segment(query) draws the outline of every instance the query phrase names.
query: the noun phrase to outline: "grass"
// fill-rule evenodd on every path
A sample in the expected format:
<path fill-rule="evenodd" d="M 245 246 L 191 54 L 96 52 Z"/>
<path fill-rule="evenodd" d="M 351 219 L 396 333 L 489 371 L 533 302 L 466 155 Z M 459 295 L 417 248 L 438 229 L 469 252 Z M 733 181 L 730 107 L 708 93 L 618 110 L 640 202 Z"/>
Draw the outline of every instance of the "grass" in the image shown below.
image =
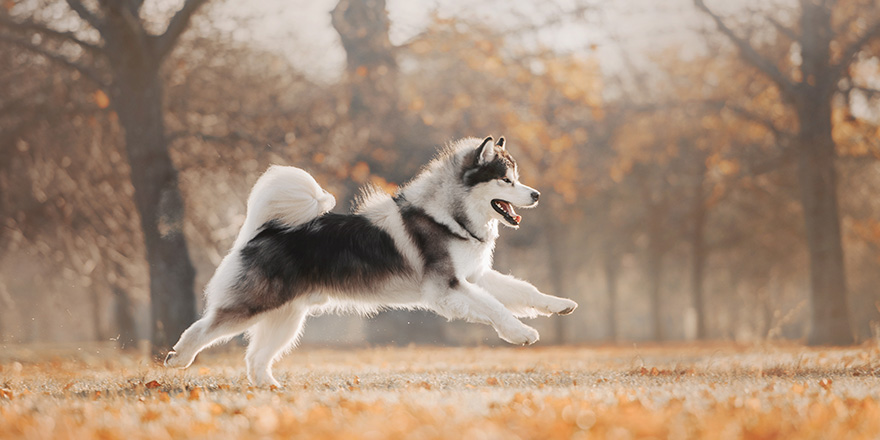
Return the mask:
<path fill-rule="evenodd" d="M 235 347 L 204 354 L 188 371 L 165 370 L 145 358 L 95 346 L 66 349 L 54 347 L 6 347 L 0 354 L 0 438 L 64 439 L 69 438 L 131 439 L 222 438 L 414 438 L 522 439 L 567 438 L 664 438 L 835 439 L 880 437 L 880 350 L 873 346 L 839 349 L 815 349 L 792 345 L 747 347 L 732 345 L 708 344 L 634 347 L 435 348 L 422 347 L 345 350 L 300 349 L 284 358 L 275 368 L 276 376 L 285 386 L 279 390 L 250 388 L 244 376 L 243 348 Z"/>

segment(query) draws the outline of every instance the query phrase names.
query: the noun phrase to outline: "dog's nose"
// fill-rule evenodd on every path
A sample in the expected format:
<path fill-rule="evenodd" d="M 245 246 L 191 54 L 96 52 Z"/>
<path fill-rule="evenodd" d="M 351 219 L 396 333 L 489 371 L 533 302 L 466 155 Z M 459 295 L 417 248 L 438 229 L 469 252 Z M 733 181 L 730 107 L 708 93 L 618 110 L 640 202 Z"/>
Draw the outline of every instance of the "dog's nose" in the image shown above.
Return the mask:
<path fill-rule="evenodd" d="M 534 202 L 537 202 L 539 200 L 540 194 L 538 191 L 533 191 L 531 194 L 531 198 L 532 198 Z"/>

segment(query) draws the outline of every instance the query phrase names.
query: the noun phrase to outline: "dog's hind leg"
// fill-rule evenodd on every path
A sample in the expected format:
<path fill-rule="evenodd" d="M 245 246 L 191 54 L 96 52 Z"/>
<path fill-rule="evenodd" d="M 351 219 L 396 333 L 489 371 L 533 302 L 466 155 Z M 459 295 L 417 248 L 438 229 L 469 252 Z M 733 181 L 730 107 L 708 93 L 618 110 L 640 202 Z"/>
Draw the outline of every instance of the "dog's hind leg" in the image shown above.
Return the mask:
<path fill-rule="evenodd" d="M 169 352 L 165 360 L 165 367 L 187 368 L 193 361 L 198 353 L 210 346 L 228 339 L 243 332 L 254 323 L 258 317 L 233 317 L 222 311 L 210 311 L 186 330 L 174 346 L 173 351 Z"/>
<path fill-rule="evenodd" d="M 256 386 L 281 386 L 272 375 L 272 364 L 288 349 L 295 345 L 300 335 L 308 310 L 308 306 L 300 301 L 294 301 L 284 306 L 262 315 L 260 320 L 249 331 L 250 339 L 246 357 L 249 381 Z"/>

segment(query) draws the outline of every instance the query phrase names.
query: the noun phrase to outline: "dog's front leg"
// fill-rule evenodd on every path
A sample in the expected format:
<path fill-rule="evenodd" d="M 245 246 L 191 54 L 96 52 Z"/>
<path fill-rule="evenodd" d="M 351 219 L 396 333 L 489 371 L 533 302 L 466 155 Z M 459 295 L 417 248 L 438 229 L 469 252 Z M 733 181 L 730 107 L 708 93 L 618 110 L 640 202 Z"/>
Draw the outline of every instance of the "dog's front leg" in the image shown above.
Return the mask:
<path fill-rule="evenodd" d="M 506 275 L 494 270 L 488 270 L 476 283 L 488 291 L 511 311 L 520 315 L 528 316 L 533 311 L 543 315 L 559 314 L 564 315 L 570 314 L 577 308 L 578 304 L 570 299 L 562 298 L 542 293 L 533 285 L 510 275 Z"/>
<path fill-rule="evenodd" d="M 450 283 L 448 289 L 442 289 L 434 302 L 434 308 L 437 313 L 449 319 L 459 319 L 491 325 L 502 339 L 512 344 L 521 345 L 530 345 L 539 339 L 539 333 L 533 328 L 522 323 L 498 300 L 479 286 L 465 281 Z"/>

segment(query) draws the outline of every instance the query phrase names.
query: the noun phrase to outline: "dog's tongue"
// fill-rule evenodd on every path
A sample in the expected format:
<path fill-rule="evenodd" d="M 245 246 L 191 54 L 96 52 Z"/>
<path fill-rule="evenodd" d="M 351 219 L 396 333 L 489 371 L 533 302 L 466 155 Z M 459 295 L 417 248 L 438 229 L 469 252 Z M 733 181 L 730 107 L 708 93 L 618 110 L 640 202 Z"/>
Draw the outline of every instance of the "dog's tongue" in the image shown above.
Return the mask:
<path fill-rule="evenodd" d="M 514 221 L 518 225 L 521 221 L 522 217 L 516 213 L 511 203 L 505 202 L 501 202 L 503 208 Z"/>

